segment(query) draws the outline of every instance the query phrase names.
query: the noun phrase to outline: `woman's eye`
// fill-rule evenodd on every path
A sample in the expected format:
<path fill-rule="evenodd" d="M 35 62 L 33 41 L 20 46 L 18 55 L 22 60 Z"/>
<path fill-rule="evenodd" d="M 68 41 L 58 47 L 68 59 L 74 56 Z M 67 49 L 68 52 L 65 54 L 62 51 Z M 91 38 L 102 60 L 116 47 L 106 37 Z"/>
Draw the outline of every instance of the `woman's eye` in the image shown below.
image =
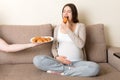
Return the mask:
<path fill-rule="evenodd" d="M 71 11 L 63 11 L 63 13 L 71 13 Z"/>
<path fill-rule="evenodd" d="M 70 9 L 69 11 L 66 12 L 71 13 Z"/>
<path fill-rule="evenodd" d="M 64 10 L 63 13 L 66 13 L 68 11 Z"/>

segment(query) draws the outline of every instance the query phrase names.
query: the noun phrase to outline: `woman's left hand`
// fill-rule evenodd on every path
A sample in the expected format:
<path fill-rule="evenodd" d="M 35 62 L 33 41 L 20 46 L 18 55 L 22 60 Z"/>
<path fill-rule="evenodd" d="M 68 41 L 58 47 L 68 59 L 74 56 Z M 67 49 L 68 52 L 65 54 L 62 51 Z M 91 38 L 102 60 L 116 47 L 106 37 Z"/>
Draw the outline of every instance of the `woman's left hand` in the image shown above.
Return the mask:
<path fill-rule="evenodd" d="M 71 26 L 69 21 L 68 20 L 66 24 L 64 23 L 62 24 L 62 28 L 63 28 L 65 32 L 69 29 L 70 29 Z"/>

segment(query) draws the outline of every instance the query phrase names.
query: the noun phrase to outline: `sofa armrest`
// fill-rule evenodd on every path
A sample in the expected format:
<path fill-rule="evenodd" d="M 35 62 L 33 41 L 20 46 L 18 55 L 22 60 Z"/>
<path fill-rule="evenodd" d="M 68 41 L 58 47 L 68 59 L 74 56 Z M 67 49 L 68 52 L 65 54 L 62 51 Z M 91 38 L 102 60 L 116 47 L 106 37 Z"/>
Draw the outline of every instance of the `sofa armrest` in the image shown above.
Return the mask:
<path fill-rule="evenodd" d="M 108 63 L 114 67 L 118 70 L 120 71 L 120 58 L 114 55 L 116 53 L 120 53 L 120 47 L 110 47 L 112 48 L 108 48 Z"/>

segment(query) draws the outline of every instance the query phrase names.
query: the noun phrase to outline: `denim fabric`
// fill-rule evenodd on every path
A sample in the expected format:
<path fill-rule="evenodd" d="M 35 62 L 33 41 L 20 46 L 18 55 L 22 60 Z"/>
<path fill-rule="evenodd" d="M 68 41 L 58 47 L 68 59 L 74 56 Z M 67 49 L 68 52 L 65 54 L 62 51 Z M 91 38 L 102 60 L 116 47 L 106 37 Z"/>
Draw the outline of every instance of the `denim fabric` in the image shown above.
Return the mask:
<path fill-rule="evenodd" d="M 99 65 L 94 62 L 88 61 L 75 61 L 73 62 L 69 65 L 65 65 L 61 63 L 55 59 L 51 57 L 44 55 L 38 55 L 37 57 L 36 55 L 33 59 L 33 64 L 39 69 L 46 71 L 51 70 L 52 71 L 61 72 L 65 74 L 63 75 L 70 76 L 96 76 L 99 72 L 100 68 Z"/>

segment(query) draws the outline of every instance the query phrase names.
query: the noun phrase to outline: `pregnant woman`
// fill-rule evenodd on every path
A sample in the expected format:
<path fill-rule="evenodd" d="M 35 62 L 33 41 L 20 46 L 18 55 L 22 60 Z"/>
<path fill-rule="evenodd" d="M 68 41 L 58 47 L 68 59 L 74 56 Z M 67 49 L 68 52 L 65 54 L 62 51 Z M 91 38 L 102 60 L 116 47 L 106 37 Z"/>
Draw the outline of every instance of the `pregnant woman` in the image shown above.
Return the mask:
<path fill-rule="evenodd" d="M 51 56 L 41 55 L 35 56 L 33 60 L 34 65 L 39 69 L 40 69 L 49 73 L 57 74 L 61 75 L 70 76 L 94 76 L 98 75 L 99 71 L 99 66 L 98 64 L 94 62 L 88 61 L 85 60 L 85 52 L 84 54 L 83 49 L 85 44 L 86 36 L 86 29 L 84 24 L 83 23 L 79 23 L 77 10 L 75 5 L 70 3 L 64 6 L 62 10 L 62 19 L 67 18 L 66 20 L 62 21 L 62 23 L 56 27 L 55 26 L 54 33 L 54 39 L 52 47 L 52 53 L 54 57 L 55 58 L 49 57 Z"/>

